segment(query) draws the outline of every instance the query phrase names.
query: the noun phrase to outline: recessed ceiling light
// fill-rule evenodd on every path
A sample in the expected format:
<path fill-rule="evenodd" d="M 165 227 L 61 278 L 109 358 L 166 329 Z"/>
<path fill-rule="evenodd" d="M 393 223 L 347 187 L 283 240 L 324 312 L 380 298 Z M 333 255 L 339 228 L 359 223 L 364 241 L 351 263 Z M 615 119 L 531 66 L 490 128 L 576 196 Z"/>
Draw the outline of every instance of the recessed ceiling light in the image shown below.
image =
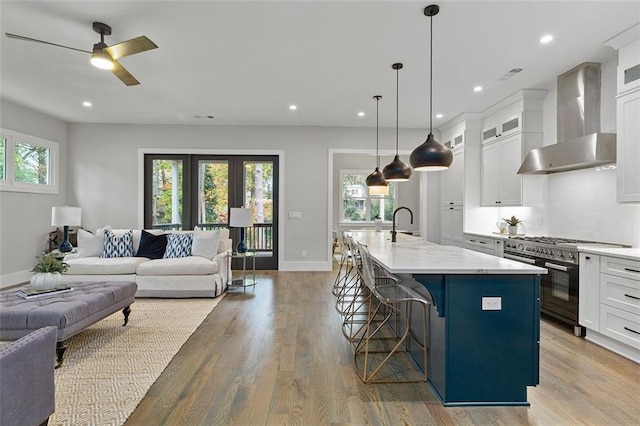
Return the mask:
<path fill-rule="evenodd" d="M 85 101 L 81 104 L 86 107 L 91 107 L 92 105 L 92 103 L 88 101 Z"/>
<path fill-rule="evenodd" d="M 443 114 L 436 114 L 436 118 L 442 118 L 443 116 Z"/>
<path fill-rule="evenodd" d="M 482 86 L 475 86 L 473 89 L 474 92 L 479 92 L 483 90 Z"/>
<path fill-rule="evenodd" d="M 358 112 L 358 116 L 361 117 L 365 116 L 365 113 L 363 112 Z"/>
<path fill-rule="evenodd" d="M 297 110 L 297 106 L 293 104 L 289 106 L 289 109 L 292 110 Z"/>
<path fill-rule="evenodd" d="M 546 44 L 547 43 L 551 42 L 553 40 L 553 36 L 549 35 L 545 35 L 540 39 L 540 43 Z"/>

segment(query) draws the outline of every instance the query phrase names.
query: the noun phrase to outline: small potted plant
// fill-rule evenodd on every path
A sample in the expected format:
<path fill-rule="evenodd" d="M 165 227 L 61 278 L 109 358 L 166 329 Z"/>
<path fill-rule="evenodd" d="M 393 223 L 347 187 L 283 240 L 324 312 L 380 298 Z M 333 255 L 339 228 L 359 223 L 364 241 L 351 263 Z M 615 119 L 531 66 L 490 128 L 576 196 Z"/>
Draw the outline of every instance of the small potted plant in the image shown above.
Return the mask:
<path fill-rule="evenodd" d="M 39 260 L 31 271 L 34 273 L 30 281 L 30 283 L 34 289 L 42 290 L 54 288 L 62 282 L 62 273 L 68 270 L 69 265 L 51 254 L 44 254 L 38 257 Z"/>
<path fill-rule="evenodd" d="M 511 237 L 517 235 L 518 225 L 523 222 L 519 219 L 512 215 L 511 218 L 503 218 L 503 220 L 507 223 L 508 227 L 508 233 Z"/>

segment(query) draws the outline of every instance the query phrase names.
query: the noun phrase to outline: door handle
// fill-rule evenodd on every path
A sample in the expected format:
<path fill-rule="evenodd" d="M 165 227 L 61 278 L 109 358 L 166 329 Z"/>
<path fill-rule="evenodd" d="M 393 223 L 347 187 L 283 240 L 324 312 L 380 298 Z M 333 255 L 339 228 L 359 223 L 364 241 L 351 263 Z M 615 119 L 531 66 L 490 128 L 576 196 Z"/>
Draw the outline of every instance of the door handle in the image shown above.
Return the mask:
<path fill-rule="evenodd" d="M 640 273 L 640 270 L 638 270 L 630 268 L 625 267 L 624 270 L 629 272 Z"/>
<path fill-rule="evenodd" d="M 635 296 L 628 294 L 625 293 L 624 296 L 630 298 L 638 300 L 640 300 L 640 297 Z"/>
<path fill-rule="evenodd" d="M 551 263 L 545 261 L 544 266 L 552 269 L 559 270 L 564 272 L 568 271 L 568 268 L 564 266 Z"/>
<path fill-rule="evenodd" d="M 636 334 L 639 334 L 640 336 L 640 332 L 637 331 L 632 329 L 625 326 L 624 329 L 628 331 L 632 332 Z"/>

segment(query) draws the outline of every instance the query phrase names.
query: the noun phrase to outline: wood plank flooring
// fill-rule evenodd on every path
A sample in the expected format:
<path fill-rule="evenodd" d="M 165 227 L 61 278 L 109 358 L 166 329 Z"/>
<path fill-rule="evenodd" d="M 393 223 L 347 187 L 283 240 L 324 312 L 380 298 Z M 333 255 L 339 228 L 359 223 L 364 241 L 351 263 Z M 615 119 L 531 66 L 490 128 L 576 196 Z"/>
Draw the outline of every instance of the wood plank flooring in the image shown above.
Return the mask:
<path fill-rule="evenodd" d="M 426 384 L 362 384 L 352 366 L 352 346 L 341 333 L 341 320 L 334 307 L 334 296 L 330 293 L 336 272 L 258 272 L 259 284 L 245 293 L 235 290 L 226 297 L 184 345 L 127 421 L 128 425 L 381 425 L 640 425 L 640 365 L 574 336 L 569 330 L 543 320 L 541 331 L 541 385 L 529 388 L 530 407 L 486 407 L 444 408 Z"/>

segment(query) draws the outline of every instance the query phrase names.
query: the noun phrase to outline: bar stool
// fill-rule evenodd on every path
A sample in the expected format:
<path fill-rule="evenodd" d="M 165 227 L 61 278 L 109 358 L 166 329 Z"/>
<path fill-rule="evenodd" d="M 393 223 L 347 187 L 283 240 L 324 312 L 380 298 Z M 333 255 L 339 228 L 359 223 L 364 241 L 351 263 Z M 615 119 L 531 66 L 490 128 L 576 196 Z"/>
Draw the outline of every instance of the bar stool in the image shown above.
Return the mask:
<path fill-rule="evenodd" d="M 354 365 L 357 373 L 364 383 L 401 383 L 426 382 L 429 318 L 431 301 L 428 296 L 424 296 L 412 289 L 400 283 L 389 285 L 376 285 L 375 276 L 375 264 L 367 248 L 363 245 L 359 245 L 358 250 L 362 263 L 360 271 L 362 280 L 370 292 L 368 312 L 369 316 L 354 350 Z M 419 369 L 417 377 L 400 378 L 398 372 L 394 372 L 390 362 L 397 355 L 405 355 L 405 362 L 416 363 L 409 356 L 409 350 L 415 344 L 422 357 L 424 372 Z M 410 320 L 412 313 L 412 309 L 417 306 L 421 308 L 422 318 L 422 335 L 419 339 L 411 328 Z M 393 379 L 384 378 L 383 373 L 397 377 Z M 381 344 L 389 339 L 392 343 L 385 345 Z M 395 318 L 395 328 L 390 322 Z M 383 370 L 385 366 L 389 367 Z"/>

